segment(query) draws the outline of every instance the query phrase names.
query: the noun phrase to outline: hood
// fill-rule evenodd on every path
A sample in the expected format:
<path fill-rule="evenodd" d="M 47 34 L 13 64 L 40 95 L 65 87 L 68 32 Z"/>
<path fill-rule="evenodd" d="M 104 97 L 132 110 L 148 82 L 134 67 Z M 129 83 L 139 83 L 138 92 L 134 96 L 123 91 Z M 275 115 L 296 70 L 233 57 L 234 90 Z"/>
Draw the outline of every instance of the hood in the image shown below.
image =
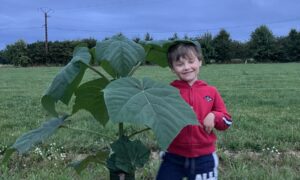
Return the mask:
<path fill-rule="evenodd" d="M 172 82 L 171 85 L 178 88 L 187 88 L 194 87 L 207 86 L 207 83 L 205 81 L 199 80 L 197 80 L 191 87 L 186 81 L 180 80 L 176 80 Z"/>

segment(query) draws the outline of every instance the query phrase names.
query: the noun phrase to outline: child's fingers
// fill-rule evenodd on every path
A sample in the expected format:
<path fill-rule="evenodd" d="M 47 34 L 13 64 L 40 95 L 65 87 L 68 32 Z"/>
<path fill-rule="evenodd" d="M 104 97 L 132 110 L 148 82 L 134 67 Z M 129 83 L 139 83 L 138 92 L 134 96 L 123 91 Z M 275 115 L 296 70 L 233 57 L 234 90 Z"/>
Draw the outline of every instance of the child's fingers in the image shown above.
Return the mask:
<path fill-rule="evenodd" d="M 209 134 L 211 133 L 212 129 L 211 127 L 205 127 L 205 131 Z"/>

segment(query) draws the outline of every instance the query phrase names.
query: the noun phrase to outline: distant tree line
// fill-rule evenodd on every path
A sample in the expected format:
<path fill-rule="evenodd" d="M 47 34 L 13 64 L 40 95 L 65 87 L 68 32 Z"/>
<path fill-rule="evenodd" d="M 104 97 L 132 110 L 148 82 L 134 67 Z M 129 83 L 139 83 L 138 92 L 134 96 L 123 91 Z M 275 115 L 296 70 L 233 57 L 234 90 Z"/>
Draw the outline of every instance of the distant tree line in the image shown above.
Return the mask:
<path fill-rule="evenodd" d="M 0 52 L 0 56 L 6 64 L 12 64 L 16 66 L 23 66 L 46 65 L 63 65 L 67 64 L 72 57 L 73 50 L 78 44 L 85 43 L 87 44 L 89 48 L 96 46 L 96 40 L 91 38 L 87 39 L 72 41 L 58 41 L 48 42 L 48 54 L 45 53 L 45 43 L 42 41 L 35 42 L 28 45 L 24 40 L 19 40 L 11 45 L 7 45 L 5 49 Z"/>
<path fill-rule="evenodd" d="M 229 34 L 225 29 L 221 29 L 215 37 L 210 33 L 205 33 L 204 35 L 197 37 L 192 37 L 184 36 L 184 39 L 194 40 L 200 42 L 204 57 L 206 63 L 236 63 L 259 62 L 293 62 L 300 61 L 300 32 L 292 28 L 287 36 L 279 37 L 275 37 L 270 29 L 267 26 L 263 25 L 255 29 L 256 30 L 251 33 L 250 40 L 246 42 L 241 42 L 231 39 Z M 81 43 L 86 43 L 90 49 L 96 45 L 96 39 L 89 38 L 91 39 L 87 39 L 72 41 L 56 41 L 48 43 L 48 54 L 45 53 L 45 43 L 40 41 L 29 44 L 22 40 L 20 40 L 11 45 L 7 45 L 5 49 L 0 52 L 0 64 L 12 64 L 16 66 L 48 65 L 66 65 L 71 58 L 74 47 Z M 143 39 L 135 38 L 133 40 L 138 43 L 142 40 L 145 41 L 152 41 L 153 39 L 148 32 Z M 179 38 L 176 32 L 173 36 L 167 39 L 171 40 L 179 39 Z"/>

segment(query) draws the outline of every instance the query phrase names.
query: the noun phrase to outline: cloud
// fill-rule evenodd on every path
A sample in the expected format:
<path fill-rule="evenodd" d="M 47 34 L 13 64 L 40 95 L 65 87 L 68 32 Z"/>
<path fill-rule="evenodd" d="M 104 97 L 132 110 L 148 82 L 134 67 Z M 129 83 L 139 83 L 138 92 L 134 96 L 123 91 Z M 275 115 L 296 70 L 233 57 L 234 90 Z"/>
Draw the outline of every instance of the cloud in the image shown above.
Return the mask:
<path fill-rule="evenodd" d="M 148 31 L 154 38 L 161 39 L 171 37 L 176 31 L 181 37 L 185 34 L 193 36 L 199 36 L 206 32 L 217 34 L 221 28 L 225 28 L 230 34 L 233 39 L 240 40 L 248 40 L 252 31 L 261 24 L 265 24 L 269 26 L 275 35 L 283 35 L 288 33 L 291 28 L 299 28 L 300 16 L 298 12 L 300 8 L 300 1 L 294 0 L 287 0 L 283 1 L 275 0 L 270 1 L 262 0 L 212 0 L 208 1 L 192 0 L 170 0 L 166 1 L 156 0 L 149 0 L 145 1 L 137 0 L 101 0 L 103 1 L 89 0 L 84 1 L 76 0 L 68 0 L 64 1 L 58 0 L 28 0 L 24 1 L 14 0 L 2 0 L 0 8 L 0 32 L 1 42 L 0 49 L 7 44 L 14 42 L 19 39 L 23 39 L 27 42 L 33 42 L 44 39 L 44 16 L 43 12 L 49 11 L 48 25 L 49 29 L 49 40 L 68 40 L 93 37 L 99 39 L 121 32 L 130 37 L 143 37 Z"/>

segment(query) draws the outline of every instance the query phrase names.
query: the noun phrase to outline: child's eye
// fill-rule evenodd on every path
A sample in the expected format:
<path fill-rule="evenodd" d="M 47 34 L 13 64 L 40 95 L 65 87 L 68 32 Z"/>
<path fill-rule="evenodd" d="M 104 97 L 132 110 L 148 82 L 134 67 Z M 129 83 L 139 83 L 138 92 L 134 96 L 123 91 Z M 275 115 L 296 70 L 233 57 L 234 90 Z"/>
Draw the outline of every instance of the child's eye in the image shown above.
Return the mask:
<path fill-rule="evenodd" d="M 195 59 L 190 59 L 188 62 L 191 64 L 195 62 Z"/>
<path fill-rule="evenodd" d="M 175 63 L 175 66 L 182 66 L 184 64 L 182 63 Z"/>

